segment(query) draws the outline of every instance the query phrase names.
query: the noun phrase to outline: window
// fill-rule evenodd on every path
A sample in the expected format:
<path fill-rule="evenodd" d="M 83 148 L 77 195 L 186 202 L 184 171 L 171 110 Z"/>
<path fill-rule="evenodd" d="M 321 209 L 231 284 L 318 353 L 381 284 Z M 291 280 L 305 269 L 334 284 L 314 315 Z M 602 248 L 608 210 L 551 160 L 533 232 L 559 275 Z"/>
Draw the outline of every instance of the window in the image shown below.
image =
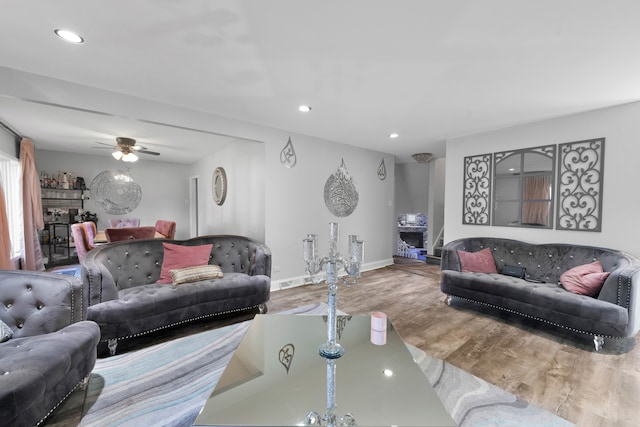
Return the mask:
<path fill-rule="evenodd" d="M 9 231 L 11 243 L 11 258 L 22 257 L 24 249 L 22 203 L 22 189 L 21 166 L 19 161 L 6 156 L 0 151 L 0 181 L 5 194 L 5 202 L 7 210 L 7 217 L 10 229 Z"/>

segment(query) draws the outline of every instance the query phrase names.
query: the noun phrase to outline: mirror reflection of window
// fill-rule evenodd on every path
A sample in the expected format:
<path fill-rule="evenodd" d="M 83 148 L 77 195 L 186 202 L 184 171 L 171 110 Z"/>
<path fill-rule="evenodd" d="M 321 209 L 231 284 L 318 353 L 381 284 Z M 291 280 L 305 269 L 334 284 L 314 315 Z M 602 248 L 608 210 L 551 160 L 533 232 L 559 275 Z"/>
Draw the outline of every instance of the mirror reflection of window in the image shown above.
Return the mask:
<path fill-rule="evenodd" d="M 496 153 L 494 169 L 494 201 L 493 225 L 502 226 L 552 228 L 554 174 L 555 176 L 555 146 L 547 146 L 506 152 Z"/>

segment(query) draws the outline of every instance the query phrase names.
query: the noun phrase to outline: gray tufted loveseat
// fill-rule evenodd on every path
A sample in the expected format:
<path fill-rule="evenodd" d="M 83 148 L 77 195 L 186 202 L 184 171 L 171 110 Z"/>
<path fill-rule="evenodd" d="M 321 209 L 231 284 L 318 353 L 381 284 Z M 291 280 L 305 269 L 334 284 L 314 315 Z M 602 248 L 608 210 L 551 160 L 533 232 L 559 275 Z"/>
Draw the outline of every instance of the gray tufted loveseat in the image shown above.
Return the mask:
<path fill-rule="evenodd" d="M 640 261 L 628 254 L 615 250 L 597 247 L 562 244 L 531 244 L 515 240 L 485 237 L 475 237 L 456 240 L 444 245 L 441 264 L 441 290 L 448 295 L 447 303 L 452 303 L 451 297 L 456 297 L 558 326 L 572 331 L 594 336 L 595 350 L 600 350 L 605 338 L 632 338 L 640 328 Z M 560 274 L 578 265 L 589 263 L 600 260 L 604 271 L 612 272 L 596 297 L 574 294 L 559 286 Z M 457 251 L 476 252 L 490 247 L 499 274 L 461 272 L 460 261 Z M 500 274 L 506 266 L 517 266 L 526 268 L 525 279 Z"/>
<path fill-rule="evenodd" d="M 12 330 L 12 337 L 7 341 L 0 343 L 0 424 L 7 426 L 32 426 L 41 424 L 83 380 L 87 379 L 96 362 L 97 353 L 96 348 L 100 335 L 98 327 L 94 322 L 82 321 L 82 283 L 79 278 L 67 275 L 41 272 L 1 270 L 0 275 L 0 319 Z"/>
<path fill-rule="evenodd" d="M 82 263 L 82 277 L 85 284 L 85 300 L 87 319 L 95 321 L 99 325 L 101 333 L 100 352 L 107 345 L 111 354 L 115 354 L 118 341 L 135 337 L 165 328 L 204 318 L 259 308 L 261 312 L 266 312 L 266 303 L 270 297 L 271 253 L 266 245 L 247 237 L 231 235 L 210 235 L 182 241 L 158 239 L 130 240 L 99 246 L 87 254 Z M 164 253 L 163 243 L 168 243 L 191 246 L 213 244 L 208 264 L 219 265 L 224 275 L 222 279 L 209 279 L 176 286 L 172 284 L 156 284 L 161 272 Z"/>

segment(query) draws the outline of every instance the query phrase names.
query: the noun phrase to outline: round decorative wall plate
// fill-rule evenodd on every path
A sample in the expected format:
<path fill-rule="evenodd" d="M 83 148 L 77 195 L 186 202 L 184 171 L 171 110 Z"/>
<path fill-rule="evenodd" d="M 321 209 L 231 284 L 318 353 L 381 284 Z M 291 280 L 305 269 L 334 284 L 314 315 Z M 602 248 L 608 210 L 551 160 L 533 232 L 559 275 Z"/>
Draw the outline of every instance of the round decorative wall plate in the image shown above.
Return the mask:
<path fill-rule="evenodd" d="M 338 217 L 345 217 L 351 215 L 358 205 L 359 197 L 354 179 L 350 176 L 343 159 L 341 165 L 337 171 L 328 178 L 325 184 L 324 191 L 324 196 L 325 204 L 331 213 Z"/>
<path fill-rule="evenodd" d="M 217 205 L 222 205 L 226 199 L 227 189 L 227 180 L 225 171 L 223 167 L 218 167 L 213 171 L 212 182 L 212 193 L 214 201 Z"/>
<path fill-rule="evenodd" d="M 132 212 L 139 204 L 141 200 L 141 188 L 125 171 L 107 170 L 97 175 L 92 181 L 90 185 L 91 196 L 99 207 L 109 214 L 126 214 Z"/>

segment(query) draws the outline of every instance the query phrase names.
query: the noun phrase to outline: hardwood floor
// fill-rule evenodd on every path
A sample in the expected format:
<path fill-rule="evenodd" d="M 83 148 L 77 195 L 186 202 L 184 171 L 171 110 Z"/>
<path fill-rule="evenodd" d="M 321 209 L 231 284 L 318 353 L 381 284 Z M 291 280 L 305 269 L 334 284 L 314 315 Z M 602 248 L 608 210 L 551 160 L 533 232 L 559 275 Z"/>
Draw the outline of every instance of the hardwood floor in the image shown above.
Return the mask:
<path fill-rule="evenodd" d="M 592 427 L 608 426 L 627 427 L 640 425 L 640 350 L 633 340 L 608 340 L 602 352 L 594 352 L 591 338 L 509 314 L 493 311 L 469 303 L 459 302 L 450 307 L 444 303 L 444 297 L 439 288 L 439 267 L 421 262 L 404 262 L 365 273 L 357 285 L 352 287 L 341 286 L 338 292 L 338 309 L 351 314 L 367 314 L 373 311 L 385 311 L 405 341 L 427 352 L 572 422 L 579 426 Z M 309 285 L 273 292 L 268 311 L 274 312 L 318 301 L 326 301 L 326 284 Z"/>

